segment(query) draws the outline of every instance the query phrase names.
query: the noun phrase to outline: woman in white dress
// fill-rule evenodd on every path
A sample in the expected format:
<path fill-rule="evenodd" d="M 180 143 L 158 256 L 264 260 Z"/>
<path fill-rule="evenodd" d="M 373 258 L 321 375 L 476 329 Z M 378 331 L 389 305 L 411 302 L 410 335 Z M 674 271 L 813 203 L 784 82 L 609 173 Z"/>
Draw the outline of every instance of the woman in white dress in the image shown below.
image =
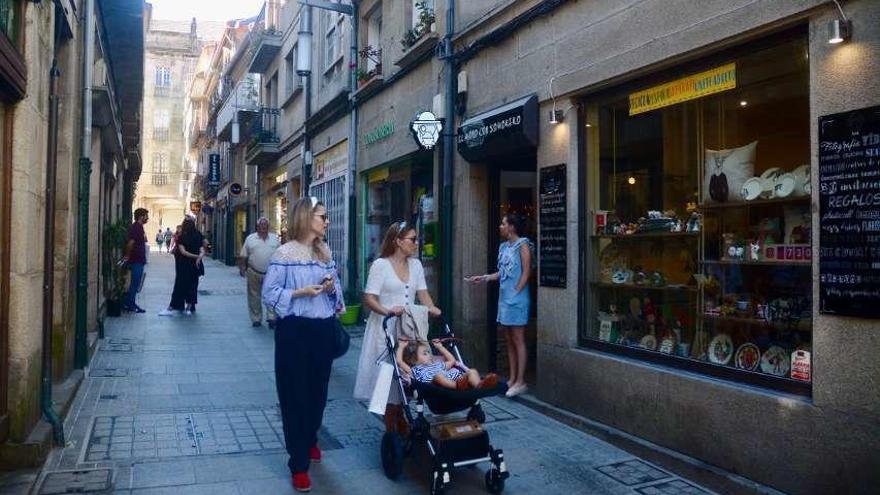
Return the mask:
<path fill-rule="evenodd" d="M 385 234 L 379 258 L 371 264 L 362 302 L 371 310 L 367 323 L 359 361 L 354 393 L 355 399 L 370 400 L 377 381 L 379 368 L 376 362 L 386 350 L 382 322 L 386 315 L 401 315 L 407 306 L 418 302 L 427 307 L 430 315 L 434 317 L 440 316 L 441 310 L 436 307 L 427 289 L 423 266 L 416 257 L 418 237 L 415 228 L 404 221 L 391 225 Z M 384 417 L 387 432 L 406 430 L 398 388 L 391 387 Z"/>

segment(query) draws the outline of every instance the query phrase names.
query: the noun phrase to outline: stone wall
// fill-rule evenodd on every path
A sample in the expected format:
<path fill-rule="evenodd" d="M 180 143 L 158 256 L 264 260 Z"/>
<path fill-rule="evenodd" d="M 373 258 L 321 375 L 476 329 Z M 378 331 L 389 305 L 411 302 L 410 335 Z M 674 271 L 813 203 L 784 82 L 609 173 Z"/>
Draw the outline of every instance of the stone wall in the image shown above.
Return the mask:
<path fill-rule="evenodd" d="M 10 357 L 9 366 L 9 381 L 10 441 L 23 442 L 40 415 L 39 401 L 42 337 L 43 259 L 41 255 L 46 247 L 42 236 L 45 213 L 45 172 L 47 141 L 49 65 L 52 59 L 53 6 L 49 4 L 27 4 L 24 37 L 26 43 L 24 51 L 28 74 L 27 97 L 9 110 L 14 114 L 14 132 L 12 152 L 12 195 L 11 202 L 9 334 Z"/>

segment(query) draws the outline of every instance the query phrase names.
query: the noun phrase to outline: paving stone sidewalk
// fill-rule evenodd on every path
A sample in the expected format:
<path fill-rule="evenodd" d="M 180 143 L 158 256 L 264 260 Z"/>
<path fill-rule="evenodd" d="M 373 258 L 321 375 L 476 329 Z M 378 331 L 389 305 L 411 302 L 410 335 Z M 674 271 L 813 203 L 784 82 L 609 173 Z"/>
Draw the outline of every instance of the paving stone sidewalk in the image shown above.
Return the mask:
<path fill-rule="evenodd" d="M 197 314 L 192 316 L 160 317 L 156 314 L 167 305 L 173 282 L 173 263 L 170 255 L 152 252 L 145 286 L 138 302 L 149 312 L 107 319 L 106 333 L 65 423 L 68 445 L 54 452 L 38 480 L 34 493 L 105 493 L 138 495 L 179 494 L 291 494 L 273 377 L 273 333 L 265 326 L 253 329 L 247 315 L 245 283 L 235 269 L 210 260 L 201 284 Z M 515 402 L 501 398 L 486 401 L 487 427 L 494 445 L 503 449 L 511 475 L 505 494 L 701 494 L 709 491 L 595 438 L 553 420 Z M 329 402 L 320 441 L 325 453 L 324 462 L 311 468 L 315 494 L 429 494 L 430 463 L 425 453 L 416 449 L 399 481 L 393 482 L 383 476 L 379 454 L 383 423 L 351 396 L 361 337 L 355 331 L 349 355 L 334 363 Z M 485 493 L 483 475 L 486 466 L 456 470 L 448 493 L 463 494 Z"/>

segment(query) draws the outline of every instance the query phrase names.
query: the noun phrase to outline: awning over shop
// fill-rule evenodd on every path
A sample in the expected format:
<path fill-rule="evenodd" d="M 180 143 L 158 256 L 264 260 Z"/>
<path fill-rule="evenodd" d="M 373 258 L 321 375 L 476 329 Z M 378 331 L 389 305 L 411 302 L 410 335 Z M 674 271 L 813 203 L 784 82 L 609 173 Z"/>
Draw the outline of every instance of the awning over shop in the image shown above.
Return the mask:
<path fill-rule="evenodd" d="M 458 130 L 457 137 L 458 151 L 468 161 L 479 161 L 518 152 L 534 150 L 538 144 L 538 103 L 536 95 L 530 95 L 469 118 L 462 123 Z"/>

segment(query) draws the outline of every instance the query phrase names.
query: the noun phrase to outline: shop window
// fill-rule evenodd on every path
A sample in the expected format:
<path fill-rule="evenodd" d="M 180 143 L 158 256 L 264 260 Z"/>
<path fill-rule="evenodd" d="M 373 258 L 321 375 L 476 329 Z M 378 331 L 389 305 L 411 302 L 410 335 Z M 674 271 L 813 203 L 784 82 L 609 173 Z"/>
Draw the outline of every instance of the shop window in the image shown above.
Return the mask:
<path fill-rule="evenodd" d="M 771 387 L 808 393 L 812 336 L 811 289 L 809 76 L 806 39 L 798 38 L 755 47 L 736 55 L 602 95 L 586 102 L 587 198 L 590 222 L 586 241 L 588 289 L 582 342 L 590 346 Z"/>
<path fill-rule="evenodd" d="M 418 255 L 424 267 L 429 290 L 432 294 L 436 294 L 438 289 L 439 263 L 439 218 L 435 209 L 433 190 L 433 168 L 431 162 L 423 156 L 415 157 L 413 165 L 390 168 L 379 168 L 367 174 L 365 237 L 366 241 L 365 252 L 366 258 L 362 266 L 367 270 L 372 262 L 379 256 L 385 232 L 393 222 L 405 221 L 415 226 L 419 234 L 419 250 Z"/>

